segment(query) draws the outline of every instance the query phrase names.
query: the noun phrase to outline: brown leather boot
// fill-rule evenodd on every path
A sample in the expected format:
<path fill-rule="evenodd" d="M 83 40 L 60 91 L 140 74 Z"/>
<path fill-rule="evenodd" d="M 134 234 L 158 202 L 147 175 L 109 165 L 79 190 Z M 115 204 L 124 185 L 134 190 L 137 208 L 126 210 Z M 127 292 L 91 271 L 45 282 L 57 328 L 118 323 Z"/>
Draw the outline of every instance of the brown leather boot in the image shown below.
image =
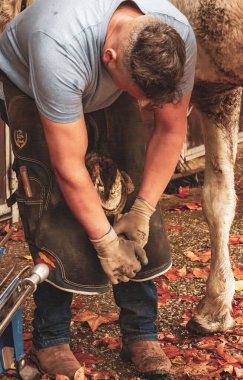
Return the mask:
<path fill-rule="evenodd" d="M 32 346 L 30 357 L 31 361 L 35 363 L 42 374 L 47 374 L 51 378 L 55 378 L 56 374 L 64 375 L 69 377 L 70 379 L 74 379 L 76 373 L 81 366 L 81 365 L 77 360 L 71 350 L 69 344 L 61 344 L 63 345 L 58 345 L 45 348 L 41 348 L 39 349 L 34 346 Z"/>
<path fill-rule="evenodd" d="M 155 341 L 140 341 L 127 345 L 123 345 L 121 356 L 124 360 L 128 360 L 132 362 L 139 373 L 146 376 L 167 375 L 171 367 L 171 363 L 170 361 L 161 348 L 159 342 Z"/>

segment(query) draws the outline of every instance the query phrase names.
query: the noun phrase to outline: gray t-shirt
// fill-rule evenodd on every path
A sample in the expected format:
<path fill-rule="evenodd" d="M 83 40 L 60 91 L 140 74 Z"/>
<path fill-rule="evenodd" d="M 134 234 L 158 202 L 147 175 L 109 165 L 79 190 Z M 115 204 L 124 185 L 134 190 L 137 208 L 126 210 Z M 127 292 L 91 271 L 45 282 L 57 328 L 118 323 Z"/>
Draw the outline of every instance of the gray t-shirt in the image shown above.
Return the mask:
<path fill-rule="evenodd" d="M 0 37 L 0 69 L 24 92 L 35 99 L 38 109 L 49 119 L 57 122 L 68 123 L 76 120 L 84 113 L 94 111 L 111 105 L 121 93 L 120 89 L 116 87 L 101 61 L 101 53 L 104 43 L 108 24 L 112 15 L 123 0 L 36 0 L 33 4 L 15 18 L 8 26 Z M 194 34 L 186 18 L 168 0 L 133 0 L 143 13 L 157 16 L 176 30 L 185 42 L 186 48 L 186 62 L 184 76 L 181 83 L 182 94 L 186 96 L 193 88 L 196 54 L 196 44 Z"/>

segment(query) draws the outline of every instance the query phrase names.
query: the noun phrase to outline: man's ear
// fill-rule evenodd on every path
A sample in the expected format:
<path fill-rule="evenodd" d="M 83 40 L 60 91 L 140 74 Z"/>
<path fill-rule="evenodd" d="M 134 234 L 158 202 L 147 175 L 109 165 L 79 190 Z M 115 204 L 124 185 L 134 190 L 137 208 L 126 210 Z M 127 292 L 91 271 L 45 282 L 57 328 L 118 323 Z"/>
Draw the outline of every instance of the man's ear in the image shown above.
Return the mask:
<path fill-rule="evenodd" d="M 103 62 L 108 63 L 110 63 L 112 61 L 116 61 L 117 59 L 117 54 L 115 50 L 111 48 L 107 48 L 104 52 L 103 57 Z"/>

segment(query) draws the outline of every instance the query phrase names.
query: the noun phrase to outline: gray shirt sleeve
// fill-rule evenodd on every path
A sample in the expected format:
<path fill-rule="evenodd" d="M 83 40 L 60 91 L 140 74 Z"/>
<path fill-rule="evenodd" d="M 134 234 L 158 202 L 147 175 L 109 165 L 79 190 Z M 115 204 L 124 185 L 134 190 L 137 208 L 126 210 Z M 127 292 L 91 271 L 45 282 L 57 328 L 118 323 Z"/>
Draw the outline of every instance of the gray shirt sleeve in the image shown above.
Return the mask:
<path fill-rule="evenodd" d="M 189 27 L 189 31 L 187 37 L 184 42 L 185 42 L 186 52 L 186 58 L 184 70 L 184 74 L 179 87 L 181 91 L 181 95 L 183 96 L 187 95 L 192 91 L 194 83 L 195 73 L 195 68 L 197 56 L 197 50 L 196 39 L 193 31 L 191 27 Z"/>
<path fill-rule="evenodd" d="M 28 46 L 29 54 L 29 85 L 33 93 L 38 109 L 42 113 L 49 119 L 56 122 L 65 123 L 69 123 L 75 121 L 83 114 L 82 99 L 82 95 L 88 80 L 85 65 L 79 65 L 65 49 L 53 39 L 47 35 L 41 32 L 35 32 L 32 36 Z"/>

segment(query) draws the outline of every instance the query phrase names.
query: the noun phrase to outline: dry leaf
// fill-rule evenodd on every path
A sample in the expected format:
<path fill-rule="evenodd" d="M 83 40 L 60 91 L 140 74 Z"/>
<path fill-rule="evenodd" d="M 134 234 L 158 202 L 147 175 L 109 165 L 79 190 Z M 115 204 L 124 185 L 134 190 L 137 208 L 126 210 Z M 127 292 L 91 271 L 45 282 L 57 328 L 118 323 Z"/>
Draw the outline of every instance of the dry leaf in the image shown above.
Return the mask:
<path fill-rule="evenodd" d="M 204 253 L 198 251 L 194 253 L 191 251 L 185 251 L 184 254 L 187 257 L 192 261 L 199 261 L 204 263 L 208 261 L 211 257 L 211 251 L 202 252 Z"/>
<path fill-rule="evenodd" d="M 85 367 L 80 367 L 76 372 L 74 376 L 74 380 L 85 380 L 88 378 L 85 375 Z"/>
<path fill-rule="evenodd" d="M 238 379 L 243 379 L 243 368 L 240 368 L 234 367 L 235 372 L 237 380 Z"/>
<path fill-rule="evenodd" d="M 164 225 L 165 230 L 168 231 L 179 231 L 183 229 L 185 227 L 183 227 L 179 225 L 171 225 L 165 224 L 167 225 Z"/>
<path fill-rule="evenodd" d="M 121 349 L 122 347 L 122 343 L 120 338 L 118 337 L 113 337 L 106 334 L 105 336 L 101 337 L 98 338 L 100 339 L 95 340 L 94 344 L 97 346 L 105 346 L 106 348 L 111 350 L 116 349 Z"/>
<path fill-rule="evenodd" d="M 74 315 L 73 318 L 74 321 L 83 322 L 87 322 L 93 332 L 97 330 L 98 327 L 102 324 L 106 324 L 118 321 L 119 315 L 115 312 L 107 313 L 103 315 L 99 315 L 94 312 L 90 311 L 85 311 L 87 312 L 81 312 Z"/>
<path fill-rule="evenodd" d="M 190 190 L 189 186 L 184 186 L 186 187 L 179 186 L 178 190 L 178 194 L 176 194 L 176 196 L 182 198 L 187 198 L 185 197 L 189 196 L 190 192 Z"/>
<path fill-rule="evenodd" d="M 233 267 L 234 275 L 237 280 L 243 280 L 243 264 L 234 264 Z"/>
<path fill-rule="evenodd" d="M 207 279 L 209 274 L 210 270 L 209 266 L 202 268 L 193 268 L 192 273 L 194 277 L 198 278 Z"/>
<path fill-rule="evenodd" d="M 230 236 L 229 240 L 229 244 L 232 245 L 234 245 L 243 244 L 243 235 L 233 235 L 235 236 Z"/>
<path fill-rule="evenodd" d="M 238 291 L 242 291 L 243 289 L 243 280 L 238 280 L 240 281 L 236 281 L 235 284 L 235 290 Z"/>
<path fill-rule="evenodd" d="M 164 274 L 162 275 L 171 281 L 175 280 L 181 277 L 185 277 L 187 273 L 186 271 L 186 267 L 185 266 L 180 269 L 173 267 L 170 269 Z"/>

